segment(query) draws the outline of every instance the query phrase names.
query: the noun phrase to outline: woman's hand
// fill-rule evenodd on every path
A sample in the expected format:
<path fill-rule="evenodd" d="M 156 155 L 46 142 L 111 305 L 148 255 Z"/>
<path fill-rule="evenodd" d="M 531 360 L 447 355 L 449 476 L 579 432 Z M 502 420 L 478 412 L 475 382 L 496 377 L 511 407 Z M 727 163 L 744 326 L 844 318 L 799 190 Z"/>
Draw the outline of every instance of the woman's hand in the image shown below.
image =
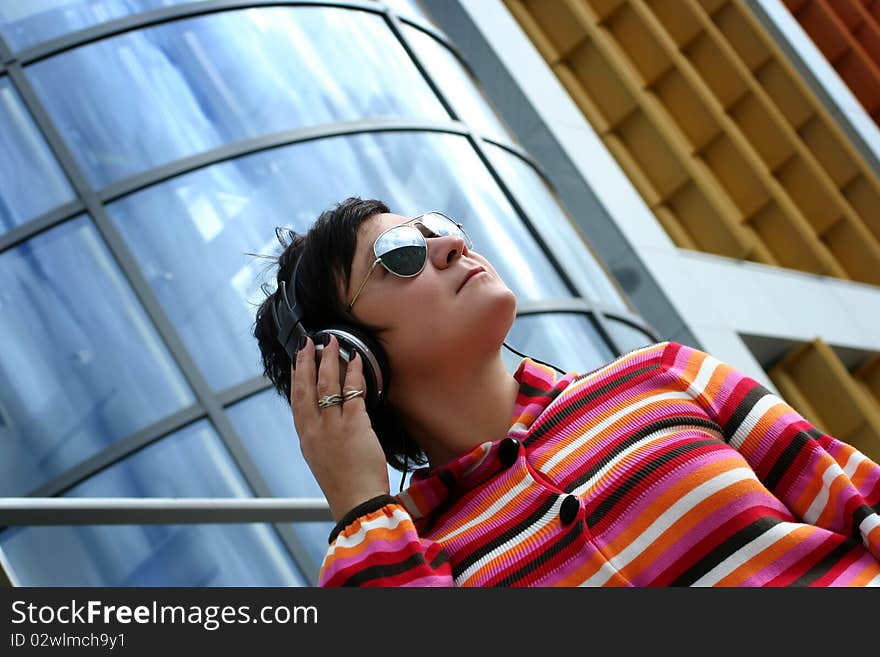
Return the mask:
<path fill-rule="evenodd" d="M 389 493 L 388 473 L 384 455 L 367 413 L 363 395 L 323 409 L 316 403 L 320 397 L 365 389 L 361 358 L 357 353 L 348 366 L 342 390 L 340 390 L 339 347 L 336 337 L 331 335 L 329 343 L 323 348 L 320 366 L 316 367 L 315 346 L 310 338 L 298 352 L 295 365 L 291 374 L 291 406 L 303 456 L 324 493 L 334 517 L 337 522 L 349 511 L 359 504 L 376 496 Z"/>

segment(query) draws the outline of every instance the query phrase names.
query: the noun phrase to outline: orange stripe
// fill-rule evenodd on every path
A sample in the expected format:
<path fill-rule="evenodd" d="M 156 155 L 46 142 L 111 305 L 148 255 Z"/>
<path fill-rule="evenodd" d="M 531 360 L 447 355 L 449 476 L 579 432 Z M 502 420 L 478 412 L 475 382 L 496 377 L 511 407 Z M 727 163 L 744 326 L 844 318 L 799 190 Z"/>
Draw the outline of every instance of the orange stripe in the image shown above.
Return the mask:
<path fill-rule="evenodd" d="M 862 571 L 861 571 L 846 585 L 853 587 L 864 586 L 880 573 L 880 565 L 877 561 L 871 560 Z"/>
<path fill-rule="evenodd" d="M 385 528 L 376 528 L 368 531 L 364 539 L 354 546 L 341 546 L 337 544 L 334 549 L 334 557 L 349 557 L 365 551 L 369 551 L 371 542 L 383 540 L 395 541 L 404 537 L 408 531 L 412 532 L 415 537 L 415 528 L 410 524 L 408 530 L 405 523 L 401 523 L 398 527 L 393 529 Z"/>
<path fill-rule="evenodd" d="M 814 463 L 810 475 L 807 480 L 808 484 L 795 501 L 792 506 L 793 510 L 802 520 L 813 501 L 819 494 L 824 485 L 821 476 L 825 469 L 833 463 L 833 459 L 826 455 L 820 459 L 818 463 Z"/>
<path fill-rule="evenodd" d="M 609 588 L 626 587 L 630 586 L 630 582 L 619 573 L 615 571 L 609 579 L 601 586 L 604 588 Z"/>
<path fill-rule="evenodd" d="M 849 481 L 845 474 L 841 473 L 831 483 L 828 500 L 824 508 L 819 517 L 814 524 L 821 527 L 835 527 L 839 529 L 843 529 L 842 525 L 834 520 L 840 520 L 838 510 L 839 506 L 843 503 L 842 494 L 843 489 L 848 485 Z"/>
<path fill-rule="evenodd" d="M 679 375 L 681 382 L 685 384 L 684 391 L 695 381 L 703 362 L 708 356 L 706 353 L 695 350 L 691 350 L 687 361 L 683 370 Z"/>
<path fill-rule="evenodd" d="M 785 414 L 791 412 L 791 409 L 784 404 L 776 404 L 767 410 L 747 435 L 738 449 L 747 459 L 751 464 L 754 459 L 752 457 L 762 441 L 766 438 L 772 427 Z"/>
<path fill-rule="evenodd" d="M 419 511 L 420 515 L 424 515 L 424 510 L 430 508 L 430 505 L 423 493 L 428 487 L 414 486 L 410 486 L 406 491 L 410 497 L 413 503 Z"/>
<path fill-rule="evenodd" d="M 726 380 L 734 368 L 724 363 L 722 363 L 715 368 L 707 384 L 700 395 L 705 401 L 709 405 L 713 404 Z M 701 363 L 706 360 L 705 357 L 701 359 Z"/>
<path fill-rule="evenodd" d="M 739 566 L 727 576 L 718 581 L 714 586 L 723 587 L 741 586 L 748 578 L 758 574 L 775 563 L 789 552 L 795 549 L 813 533 L 819 531 L 814 527 L 802 524 L 784 536 L 774 543 Z"/>
<path fill-rule="evenodd" d="M 555 582 L 553 586 L 564 587 L 568 587 L 577 586 L 586 581 L 597 572 L 606 561 L 605 557 L 598 550 L 592 554 L 589 560 L 568 576 Z M 579 559 L 579 554 L 574 557 Z"/>
<path fill-rule="evenodd" d="M 866 536 L 866 540 L 871 547 L 874 554 L 880 554 L 880 525 L 876 525 Z"/>
<path fill-rule="evenodd" d="M 870 491 L 863 491 L 862 488 L 866 480 L 874 471 L 877 466 L 872 463 L 870 459 L 865 458 L 859 464 L 851 479 L 855 487 L 864 495 Z"/>
<path fill-rule="evenodd" d="M 394 528 L 379 527 L 371 529 L 366 532 L 364 539 L 354 546 L 342 546 L 337 543 L 334 548 L 333 558 L 349 557 L 369 550 L 369 546 L 371 542 L 379 540 L 388 540 L 393 541 L 402 538 L 408 532 L 412 532 L 415 536 L 415 529 L 412 523 L 408 521 L 402 521 Z M 358 532 L 361 523 L 357 521 L 357 529 L 353 529 L 350 533 L 345 532 L 348 536 Z"/>
<path fill-rule="evenodd" d="M 855 449 L 849 445 L 841 442 L 839 445 L 840 447 L 832 457 L 839 464 L 842 469 L 844 469 L 851 456 L 855 453 Z M 823 447 L 823 450 L 829 453 L 828 450 Z"/>

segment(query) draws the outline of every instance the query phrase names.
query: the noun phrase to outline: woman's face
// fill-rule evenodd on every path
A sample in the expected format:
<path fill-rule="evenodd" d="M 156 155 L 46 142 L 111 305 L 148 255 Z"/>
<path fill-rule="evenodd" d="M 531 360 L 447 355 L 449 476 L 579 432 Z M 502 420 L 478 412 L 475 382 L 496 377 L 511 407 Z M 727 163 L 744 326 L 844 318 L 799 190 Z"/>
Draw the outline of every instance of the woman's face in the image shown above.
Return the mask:
<path fill-rule="evenodd" d="M 461 237 L 427 237 L 428 257 L 424 268 L 416 277 L 404 278 L 391 274 L 380 264 L 374 269 L 353 306 L 352 313 L 364 323 L 388 327 L 382 337 L 396 379 L 423 376 L 427 373 L 439 374 L 442 369 L 459 370 L 463 359 L 484 358 L 498 351 L 515 318 L 516 298 L 489 262 L 475 251 L 469 251 Z M 349 285 L 343 299 L 350 300 L 368 272 L 374 260 L 373 245 L 377 237 L 388 228 L 407 222 L 410 218 L 394 214 L 379 214 L 360 225 Z M 476 275 L 470 275 L 477 267 L 484 270 Z"/>

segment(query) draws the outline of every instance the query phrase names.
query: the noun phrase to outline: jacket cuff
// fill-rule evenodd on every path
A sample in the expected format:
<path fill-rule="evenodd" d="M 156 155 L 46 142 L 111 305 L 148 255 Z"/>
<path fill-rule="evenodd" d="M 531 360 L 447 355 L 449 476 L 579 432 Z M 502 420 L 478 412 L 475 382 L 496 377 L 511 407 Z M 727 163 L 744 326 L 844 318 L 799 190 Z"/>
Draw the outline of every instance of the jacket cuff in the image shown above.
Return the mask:
<path fill-rule="evenodd" d="M 328 543 L 332 544 L 340 533 L 349 525 L 360 517 L 377 510 L 389 504 L 398 504 L 397 500 L 389 494 L 383 494 L 368 500 L 358 505 L 348 512 L 343 517 L 335 526 L 330 534 Z"/>

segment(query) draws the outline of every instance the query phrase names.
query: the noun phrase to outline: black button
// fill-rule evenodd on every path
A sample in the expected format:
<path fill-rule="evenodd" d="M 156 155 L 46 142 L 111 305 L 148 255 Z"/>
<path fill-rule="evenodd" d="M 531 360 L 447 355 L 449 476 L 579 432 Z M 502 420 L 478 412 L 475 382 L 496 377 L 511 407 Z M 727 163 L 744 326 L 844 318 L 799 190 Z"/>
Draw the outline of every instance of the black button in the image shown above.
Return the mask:
<path fill-rule="evenodd" d="M 580 504 L 577 497 L 573 495 L 568 495 L 563 501 L 560 508 L 560 519 L 562 523 L 567 525 L 572 523 L 576 519 L 580 509 Z"/>
<path fill-rule="evenodd" d="M 504 466 L 509 467 L 515 463 L 519 454 L 519 441 L 513 438 L 508 437 L 501 441 L 498 450 L 498 455 L 499 459 Z"/>

